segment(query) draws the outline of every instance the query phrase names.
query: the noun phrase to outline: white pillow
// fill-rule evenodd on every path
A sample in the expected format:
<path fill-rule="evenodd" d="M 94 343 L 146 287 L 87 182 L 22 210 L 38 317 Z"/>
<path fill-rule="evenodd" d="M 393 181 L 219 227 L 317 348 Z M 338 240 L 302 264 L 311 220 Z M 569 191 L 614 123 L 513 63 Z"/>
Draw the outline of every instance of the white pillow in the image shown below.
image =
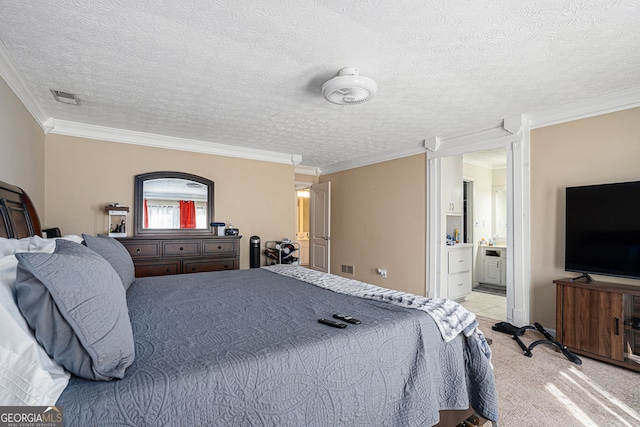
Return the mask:
<path fill-rule="evenodd" d="M 34 237 L 27 237 L 29 238 L 18 239 L 14 239 L 0 238 L 0 256 L 4 256 L 13 254 L 19 251 L 28 251 L 29 244 L 33 241 Z"/>
<path fill-rule="evenodd" d="M 0 250 L 12 250 L 12 254 L 0 257 L 0 326 L 0 396 L 0 406 L 24 405 L 47 406 L 54 405 L 69 381 L 70 374 L 48 356 L 45 350 L 40 346 L 16 304 L 14 288 L 18 261 L 13 253 L 33 250 L 37 252 L 52 252 L 55 245 L 54 239 L 44 239 L 35 237 L 23 239 L 0 239 Z M 67 240 L 77 240 L 72 238 Z"/>
<path fill-rule="evenodd" d="M 52 253 L 55 248 L 55 242 L 56 238 L 49 239 L 45 239 L 39 236 L 32 236 L 20 239 L 14 239 L 0 238 L 0 256 L 4 256 L 14 254 L 18 252 L 43 252 Z M 73 241 L 77 243 L 83 243 L 83 237 L 75 235 L 65 235 L 62 239 Z"/>

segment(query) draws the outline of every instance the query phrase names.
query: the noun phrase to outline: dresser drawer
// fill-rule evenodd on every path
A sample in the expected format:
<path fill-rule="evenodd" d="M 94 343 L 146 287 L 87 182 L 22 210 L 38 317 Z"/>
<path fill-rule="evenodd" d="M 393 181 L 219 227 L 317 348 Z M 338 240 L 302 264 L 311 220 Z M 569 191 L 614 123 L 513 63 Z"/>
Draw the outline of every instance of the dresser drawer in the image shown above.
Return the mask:
<path fill-rule="evenodd" d="M 192 273 L 213 271 L 230 270 L 236 269 L 235 259 L 232 258 L 228 259 L 204 260 L 197 260 L 183 261 L 183 273 Z"/>
<path fill-rule="evenodd" d="M 160 253 L 160 241 L 146 241 L 144 242 L 122 242 L 125 247 L 131 255 L 133 259 L 148 257 L 158 257 Z"/>
<path fill-rule="evenodd" d="M 448 298 L 453 300 L 461 298 L 469 294 L 472 290 L 472 285 L 471 274 L 470 270 L 465 272 L 459 273 L 449 274 L 447 279 L 448 283 Z"/>
<path fill-rule="evenodd" d="M 180 261 L 164 261 L 160 262 L 135 262 L 135 276 L 138 278 L 144 277 L 155 276 L 171 275 L 180 273 Z"/>
<path fill-rule="evenodd" d="M 167 257 L 172 256 L 187 256 L 200 255 L 200 241 L 182 241 L 184 242 L 176 241 L 177 242 L 169 241 L 164 241 L 163 244 L 163 256 Z"/>
<path fill-rule="evenodd" d="M 461 250 L 450 250 L 448 253 L 448 273 L 457 273 L 471 270 L 472 252 L 471 248 L 467 249 L 466 248 Z"/>
<path fill-rule="evenodd" d="M 220 237 L 175 235 L 177 236 L 158 236 L 123 238 L 118 238 L 131 255 L 134 263 L 136 277 L 156 276 L 210 271 L 233 270 L 240 268 L 240 247 L 239 243 L 241 236 L 224 236 Z"/>
<path fill-rule="evenodd" d="M 218 241 L 220 242 L 212 241 L 203 241 L 203 255 L 207 255 L 223 253 L 235 253 L 236 241 Z"/>

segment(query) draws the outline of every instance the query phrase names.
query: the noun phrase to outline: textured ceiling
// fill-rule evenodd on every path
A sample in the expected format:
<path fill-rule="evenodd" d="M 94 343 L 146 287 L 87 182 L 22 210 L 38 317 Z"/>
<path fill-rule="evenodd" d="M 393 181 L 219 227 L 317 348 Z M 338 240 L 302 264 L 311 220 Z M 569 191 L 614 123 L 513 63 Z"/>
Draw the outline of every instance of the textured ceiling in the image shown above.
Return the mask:
<path fill-rule="evenodd" d="M 419 145 L 424 138 L 450 136 L 498 125 L 504 117 L 549 108 L 640 86 L 640 1 L 589 0 L 575 1 L 366 0 L 354 2 L 339 0 L 253 0 L 0 0 L 0 38 L 45 115 L 56 119 L 270 151 L 302 155 L 302 165 L 321 167 L 356 158 Z M 379 84 L 378 96 L 365 104 L 348 106 L 331 105 L 321 97 L 320 86 L 344 66 L 353 66 Z M 78 94 L 81 106 L 55 103 L 49 88 Z"/>

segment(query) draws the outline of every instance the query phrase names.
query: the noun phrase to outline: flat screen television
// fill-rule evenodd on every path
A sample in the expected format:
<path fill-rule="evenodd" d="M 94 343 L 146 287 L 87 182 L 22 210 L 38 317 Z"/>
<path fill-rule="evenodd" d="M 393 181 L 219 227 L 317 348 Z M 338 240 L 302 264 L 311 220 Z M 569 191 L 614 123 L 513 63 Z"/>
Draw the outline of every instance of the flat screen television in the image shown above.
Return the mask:
<path fill-rule="evenodd" d="M 566 187 L 565 255 L 565 270 L 583 274 L 590 280 L 589 274 L 593 274 L 640 279 L 640 181 L 573 187 Z"/>

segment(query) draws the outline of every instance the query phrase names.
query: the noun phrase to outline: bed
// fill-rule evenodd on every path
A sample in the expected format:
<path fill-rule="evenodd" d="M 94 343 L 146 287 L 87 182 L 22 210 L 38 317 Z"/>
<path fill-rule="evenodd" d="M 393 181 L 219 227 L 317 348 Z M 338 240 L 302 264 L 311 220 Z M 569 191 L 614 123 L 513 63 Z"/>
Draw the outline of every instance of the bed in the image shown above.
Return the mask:
<path fill-rule="evenodd" d="M 63 409 L 65 425 L 180 426 L 406 426 L 457 425 L 475 412 L 483 418 L 497 422 L 497 398 L 488 344 L 477 327 L 475 316 L 451 301 L 424 298 L 294 266 L 273 266 L 254 269 L 140 278 L 136 279 L 116 240 L 103 236 L 68 236 L 58 239 L 42 239 L 39 219 L 27 195 L 18 188 L 0 182 L 0 277 L 14 279 L 14 283 L 3 282 L 0 315 L 11 318 L 13 332 L 3 332 L 2 355 L 17 354 L 8 341 L 31 340 L 30 355 L 3 362 L 39 364 L 35 378 L 19 378 L 21 370 L 0 369 L 3 382 L 22 382 L 15 392 L 25 405 L 55 405 Z M 336 312 L 356 317 L 361 322 L 339 329 L 317 322 L 322 318 L 331 319 Z M 71 335 L 62 346 L 48 335 Z M 50 329 L 59 323 L 65 323 L 65 334 Z M 8 394 L 0 389 L 0 406 Z M 20 310 L 10 307 L 13 299 Z"/>

